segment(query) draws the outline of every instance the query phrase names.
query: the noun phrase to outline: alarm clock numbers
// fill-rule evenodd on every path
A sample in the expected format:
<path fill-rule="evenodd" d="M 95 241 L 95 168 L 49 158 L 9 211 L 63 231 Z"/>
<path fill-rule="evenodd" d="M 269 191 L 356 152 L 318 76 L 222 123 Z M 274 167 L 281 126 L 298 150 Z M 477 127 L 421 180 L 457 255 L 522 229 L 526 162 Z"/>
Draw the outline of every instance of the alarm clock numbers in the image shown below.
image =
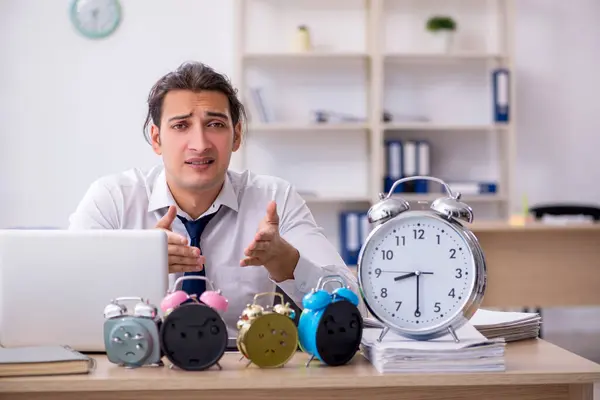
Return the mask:
<path fill-rule="evenodd" d="M 455 316 L 469 297 L 473 287 L 476 272 L 471 249 L 459 233 L 443 220 L 428 217 L 410 216 L 394 224 L 384 225 L 371 240 L 363 255 L 361 277 L 369 305 L 379 317 L 402 329 L 425 330 L 441 324 Z"/>

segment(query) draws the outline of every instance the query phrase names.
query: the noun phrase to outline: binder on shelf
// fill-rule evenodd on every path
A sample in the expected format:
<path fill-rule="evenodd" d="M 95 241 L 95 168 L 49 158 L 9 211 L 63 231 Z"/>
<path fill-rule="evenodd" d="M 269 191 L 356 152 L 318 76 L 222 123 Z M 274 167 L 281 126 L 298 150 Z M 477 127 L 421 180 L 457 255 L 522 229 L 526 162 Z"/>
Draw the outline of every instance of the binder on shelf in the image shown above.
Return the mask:
<path fill-rule="evenodd" d="M 371 225 L 368 221 L 368 214 L 367 212 L 363 212 L 361 213 L 360 214 L 360 246 L 362 247 L 365 243 L 368 236 L 371 231 Z"/>
<path fill-rule="evenodd" d="M 494 121 L 498 123 L 506 123 L 509 121 L 510 101 L 510 88 L 509 81 L 510 77 L 508 69 L 502 68 L 497 68 L 492 73 L 493 103 L 493 107 Z"/>
<path fill-rule="evenodd" d="M 262 88 L 250 88 L 250 91 L 252 108 L 257 114 L 261 123 L 268 123 L 273 122 L 273 118 L 270 111 L 266 105 L 264 97 Z"/>
<path fill-rule="evenodd" d="M 367 215 L 367 211 L 346 211 L 340 213 L 340 253 L 345 263 L 350 266 L 356 265 L 358 262 L 358 257 L 360 250 L 364 244 L 368 235 L 371 230 L 371 226 L 368 221 Z"/>
<path fill-rule="evenodd" d="M 498 184 L 495 182 L 473 182 L 469 181 L 463 182 L 458 182 L 448 181 L 447 183 L 451 190 L 459 192 L 463 195 L 497 194 L 498 191 Z M 442 186 L 441 190 L 443 193 L 444 189 Z"/>
<path fill-rule="evenodd" d="M 389 140 L 385 142 L 386 160 L 386 168 L 384 180 L 384 190 L 386 193 L 390 191 L 393 184 L 404 176 L 403 171 L 403 146 L 401 141 L 397 140 Z M 398 193 L 403 192 L 403 184 L 398 184 L 393 192 Z"/>
<path fill-rule="evenodd" d="M 409 177 L 414 176 L 418 174 L 417 155 L 417 142 L 410 140 L 403 143 L 403 167 L 404 177 Z M 416 190 L 416 181 L 411 181 L 406 183 L 405 181 L 403 191 L 407 193 L 414 193 Z"/>
<path fill-rule="evenodd" d="M 423 176 L 430 176 L 430 146 L 427 141 L 421 140 L 416 143 L 416 174 Z M 414 182 L 415 188 L 415 193 L 429 193 L 429 182 L 425 180 L 419 180 Z"/>
<path fill-rule="evenodd" d="M 339 216 L 340 218 L 340 254 L 342 258 L 347 265 L 356 265 L 358 262 L 358 255 L 360 251 L 360 227 L 359 212 L 349 211 L 347 212 L 341 212 Z"/>

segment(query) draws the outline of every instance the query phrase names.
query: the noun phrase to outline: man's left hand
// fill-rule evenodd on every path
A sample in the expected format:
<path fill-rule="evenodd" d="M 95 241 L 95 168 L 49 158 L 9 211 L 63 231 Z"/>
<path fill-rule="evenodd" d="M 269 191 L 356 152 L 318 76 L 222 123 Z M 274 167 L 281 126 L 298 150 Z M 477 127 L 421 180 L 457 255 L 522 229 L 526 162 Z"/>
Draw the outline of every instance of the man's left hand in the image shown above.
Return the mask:
<path fill-rule="evenodd" d="M 244 251 L 245 258 L 240 261 L 240 266 L 264 266 L 268 271 L 271 278 L 276 282 L 280 282 L 289 279 L 293 279 L 293 274 L 299 258 L 299 252 L 279 235 L 279 217 L 277 213 L 275 201 L 271 201 L 268 205 L 266 214 L 260 224 L 254 239 L 250 245 Z"/>

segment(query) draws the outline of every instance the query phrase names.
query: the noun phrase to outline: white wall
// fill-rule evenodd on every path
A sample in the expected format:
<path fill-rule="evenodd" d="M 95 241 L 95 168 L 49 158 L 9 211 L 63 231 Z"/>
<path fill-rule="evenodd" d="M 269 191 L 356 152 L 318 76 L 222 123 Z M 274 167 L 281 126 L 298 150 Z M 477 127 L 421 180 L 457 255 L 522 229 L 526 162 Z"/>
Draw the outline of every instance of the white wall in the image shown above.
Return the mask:
<path fill-rule="evenodd" d="M 82 38 L 71 27 L 68 17 L 69 1 L 25 0 L 1 0 L 0 5 L 0 123 L 2 128 L 0 154 L 0 226 L 65 226 L 69 215 L 92 180 L 99 176 L 134 166 L 146 166 L 159 161 L 143 139 L 141 129 L 145 114 L 145 100 L 151 85 L 162 74 L 188 59 L 201 60 L 228 74 L 234 73 L 232 0 L 169 0 L 123 0 L 124 21 L 113 37 L 97 42 Z M 598 144 L 600 105 L 595 95 L 600 86 L 597 67 L 600 56 L 600 28 L 592 18 L 600 13 L 600 3 L 593 0 L 527 0 L 517 2 L 518 155 L 516 203 L 522 192 L 527 192 L 531 202 L 566 200 L 600 202 L 600 189 L 595 155 Z M 365 145 L 360 136 L 352 136 L 344 145 L 353 146 L 354 157 L 344 168 L 359 171 L 356 162 L 367 161 L 359 150 Z M 336 40 L 351 34 L 361 38 L 361 31 L 336 23 Z M 296 87 L 287 87 L 286 95 L 293 100 Z M 360 183 L 365 177 L 357 174 L 354 179 Z M 360 48 L 365 43 L 355 42 L 353 48 Z M 557 151 L 557 156 L 549 157 L 548 151 Z M 316 162 L 323 161 L 315 152 Z M 348 11 L 349 18 L 359 18 Z M 350 75 L 339 74 L 339 80 Z M 254 43 L 261 40 L 254 35 Z"/>
<path fill-rule="evenodd" d="M 517 2 L 518 16 L 516 34 L 518 38 L 517 48 L 518 144 L 517 191 L 529 193 L 530 202 L 559 201 L 573 201 L 600 204 L 600 172 L 598 154 L 600 143 L 600 102 L 597 97 L 600 86 L 600 75 L 597 70 L 600 63 L 600 26 L 595 21 L 600 12 L 600 3 L 596 0 L 526 0 Z"/>
<path fill-rule="evenodd" d="M 135 166 L 147 166 L 160 161 L 142 136 L 146 99 L 151 86 L 160 76 L 187 59 L 203 61 L 228 74 L 232 73 L 233 59 L 232 2 L 227 0 L 212 1 L 206 0 L 122 0 L 124 18 L 116 34 L 106 40 L 94 41 L 86 39 L 75 32 L 69 20 L 69 0 L 1 0 L 0 5 L 0 116 L 2 145 L 0 149 L 0 226 L 66 226 L 68 217 L 91 182 L 99 176 Z"/>

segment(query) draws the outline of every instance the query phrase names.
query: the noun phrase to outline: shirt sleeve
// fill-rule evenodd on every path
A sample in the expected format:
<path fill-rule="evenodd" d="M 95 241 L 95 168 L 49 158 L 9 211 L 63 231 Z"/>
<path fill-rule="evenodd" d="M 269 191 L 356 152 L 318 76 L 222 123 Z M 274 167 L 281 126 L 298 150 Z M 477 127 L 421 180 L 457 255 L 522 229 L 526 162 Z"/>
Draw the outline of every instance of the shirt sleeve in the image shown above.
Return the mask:
<path fill-rule="evenodd" d="M 280 215 L 280 235 L 298 251 L 300 256 L 294 272 L 294 278 L 276 284 L 302 309 L 302 297 L 318 285 L 319 278 L 329 275 L 340 276 L 359 297 L 359 310 L 366 317 L 366 310 L 361 297 L 356 277 L 345 263 L 334 246 L 325 235 L 322 228 L 317 225 L 306 203 L 293 188 L 289 187 L 283 205 L 278 211 Z M 323 288 L 330 291 L 340 286 L 335 282 L 330 282 Z"/>
<path fill-rule="evenodd" d="M 110 190 L 102 181 L 96 181 L 91 185 L 74 211 L 69 218 L 69 230 L 106 229 L 119 229 L 118 207 Z"/>

